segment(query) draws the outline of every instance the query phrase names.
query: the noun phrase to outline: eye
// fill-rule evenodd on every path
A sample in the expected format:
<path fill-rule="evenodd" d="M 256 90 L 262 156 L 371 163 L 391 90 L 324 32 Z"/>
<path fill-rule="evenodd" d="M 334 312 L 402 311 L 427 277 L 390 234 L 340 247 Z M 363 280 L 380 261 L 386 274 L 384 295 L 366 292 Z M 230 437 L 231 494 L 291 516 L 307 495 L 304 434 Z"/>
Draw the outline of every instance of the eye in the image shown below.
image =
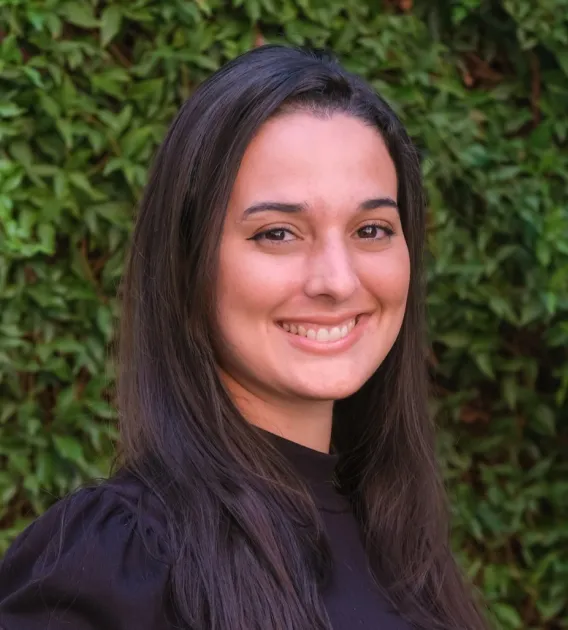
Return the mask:
<path fill-rule="evenodd" d="M 367 240 L 381 240 L 389 238 L 394 234 L 394 230 L 389 227 L 388 226 L 376 223 L 372 223 L 374 224 L 369 224 L 358 229 L 357 233 L 360 238 Z"/>
<path fill-rule="evenodd" d="M 275 228 L 263 231 L 258 233 L 251 238 L 251 240 L 260 241 L 267 241 L 273 243 L 277 243 L 286 242 L 294 239 L 295 238 L 291 231 L 285 228 Z"/>

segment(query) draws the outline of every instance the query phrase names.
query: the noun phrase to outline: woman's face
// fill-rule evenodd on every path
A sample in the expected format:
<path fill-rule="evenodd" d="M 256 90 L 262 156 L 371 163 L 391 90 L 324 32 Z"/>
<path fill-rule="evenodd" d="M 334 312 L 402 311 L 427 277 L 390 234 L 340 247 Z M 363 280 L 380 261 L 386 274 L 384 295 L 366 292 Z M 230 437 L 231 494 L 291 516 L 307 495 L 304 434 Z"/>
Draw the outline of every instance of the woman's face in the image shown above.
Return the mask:
<path fill-rule="evenodd" d="M 359 120 L 340 113 L 324 120 L 307 113 L 292 113 L 273 118 L 262 127 L 245 152 L 229 202 L 221 243 L 218 288 L 218 322 L 221 334 L 220 352 L 223 371 L 243 389 L 267 400 L 309 401 L 342 399 L 358 390 L 374 373 L 392 347 L 401 328 L 408 293 L 410 269 L 409 254 L 397 208 L 397 176 L 393 162 L 379 133 Z"/>

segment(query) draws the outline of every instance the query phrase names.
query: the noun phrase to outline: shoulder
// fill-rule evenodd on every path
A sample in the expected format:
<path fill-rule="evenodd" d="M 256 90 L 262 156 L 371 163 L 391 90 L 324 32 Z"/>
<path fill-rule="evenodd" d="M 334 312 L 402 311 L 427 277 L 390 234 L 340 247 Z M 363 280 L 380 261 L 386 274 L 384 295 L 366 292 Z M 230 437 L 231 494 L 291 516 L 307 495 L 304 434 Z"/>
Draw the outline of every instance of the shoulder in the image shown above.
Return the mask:
<path fill-rule="evenodd" d="M 166 525 L 158 499 L 134 476 L 123 471 L 111 479 L 79 489 L 57 502 L 18 536 L 0 563 L 0 627 L 5 626 L 7 630 L 24 627 L 29 615 L 48 614 L 50 619 L 60 611 L 62 623 L 74 628 L 123 627 L 116 618 L 143 628 L 150 618 L 159 615 L 169 575 L 169 554 L 164 544 Z M 100 617 L 100 625 L 81 625 L 86 614 L 89 618 Z M 143 623 L 139 615 L 143 615 L 148 619 Z"/>
<path fill-rule="evenodd" d="M 90 547 L 101 545 L 107 546 L 128 541 L 135 542 L 150 556 L 161 562 L 168 563 L 168 553 L 163 543 L 166 525 L 158 500 L 143 483 L 130 473 L 122 471 L 110 479 L 85 486 L 61 499 L 38 518 L 16 539 L 4 558 L 2 567 L 16 552 L 20 554 L 33 547 L 37 551 L 38 545 L 45 545 L 45 555 L 59 555 L 67 550 L 78 546 L 87 552 Z"/>

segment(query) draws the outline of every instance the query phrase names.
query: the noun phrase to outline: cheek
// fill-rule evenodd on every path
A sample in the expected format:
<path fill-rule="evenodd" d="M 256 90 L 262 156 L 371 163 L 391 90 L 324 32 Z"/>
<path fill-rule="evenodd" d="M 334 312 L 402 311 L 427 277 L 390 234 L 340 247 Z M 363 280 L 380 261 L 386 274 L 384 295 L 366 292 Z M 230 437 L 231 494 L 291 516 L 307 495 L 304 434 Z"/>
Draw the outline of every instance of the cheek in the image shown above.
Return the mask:
<path fill-rule="evenodd" d="M 218 286 L 218 313 L 221 323 L 228 322 L 232 329 L 237 321 L 241 326 L 245 323 L 258 326 L 258 319 L 264 316 L 268 316 L 296 290 L 299 275 L 295 273 L 288 262 L 276 256 L 272 259 L 257 252 L 245 250 L 228 245 L 221 250 Z"/>
<path fill-rule="evenodd" d="M 375 263 L 373 271 L 369 271 L 368 264 L 362 276 L 363 283 L 366 287 L 386 308 L 390 307 L 395 308 L 405 306 L 410 282 L 410 263 L 408 250 L 406 246 L 389 251 L 387 255 Z"/>

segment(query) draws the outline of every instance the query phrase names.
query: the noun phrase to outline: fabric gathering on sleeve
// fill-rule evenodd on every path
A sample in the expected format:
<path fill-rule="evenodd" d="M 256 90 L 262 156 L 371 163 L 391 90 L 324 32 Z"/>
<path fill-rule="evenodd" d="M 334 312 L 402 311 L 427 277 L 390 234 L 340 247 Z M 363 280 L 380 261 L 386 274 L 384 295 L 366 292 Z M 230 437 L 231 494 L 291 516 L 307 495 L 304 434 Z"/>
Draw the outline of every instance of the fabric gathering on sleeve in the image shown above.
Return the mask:
<path fill-rule="evenodd" d="M 83 488 L 56 503 L 18 536 L 0 563 L 0 630 L 11 630 L 152 630 L 171 627 L 167 620 L 169 597 L 168 585 L 170 565 L 162 542 L 164 538 L 159 521 L 146 509 L 140 488 L 104 483 L 98 486 Z"/>

